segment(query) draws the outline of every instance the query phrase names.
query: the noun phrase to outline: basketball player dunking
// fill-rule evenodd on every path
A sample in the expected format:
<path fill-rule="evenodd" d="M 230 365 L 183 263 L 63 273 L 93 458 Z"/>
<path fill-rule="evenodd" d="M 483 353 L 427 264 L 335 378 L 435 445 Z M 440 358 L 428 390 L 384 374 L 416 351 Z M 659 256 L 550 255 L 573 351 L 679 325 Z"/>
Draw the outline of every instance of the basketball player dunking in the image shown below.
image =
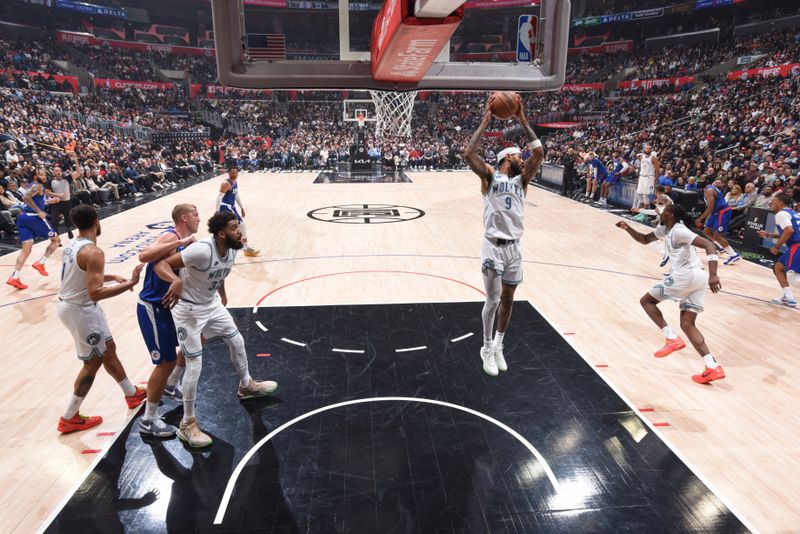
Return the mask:
<path fill-rule="evenodd" d="M 121 388 L 129 409 L 137 408 L 145 399 L 147 391 L 131 384 L 116 353 L 116 348 L 104 313 L 98 301 L 116 296 L 135 287 L 138 282 L 143 265 L 134 268 L 130 281 L 115 275 L 104 275 L 105 257 L 103 251 L 96 244 L 97 238 L 101 233 L 100 221 L 94 207 L 82 205 L 71 210 L 70 217 L 79 230 L 79 236 L 70 242 L 64 250 L 62 258 L 61 286 L 56 307 L 58 317 L 74 338 L 78 358 L 84 363 L 74 384 L 74 391 L 64 415 L 58 422 L 58 431 L 64 433 L 85 430 L 102 423 L 102 416 L 88 417 L 77 413 L 88 392 L 101 365 L 111 375 Z M 111 286 L 106 286 L 105 282 L 117 282 Z"/>
<path fill-rule="evenodd" d="M 276 390 L 277 384 L 271 381 L 257 381 L 250 376 L 244 340 L 225 305 L 227 301 L 224 283 L 233 266 L 237 251 L 243 247 L 242 236 L 235 213 L 229 212 L 216 212 L 208 221 L 210 236 L 194 243 L 156 264 L 155 271 L 160 278 L 171 284 L 163 298 L 164 306 L 171 308 L 180 347 L 186 359 L 186 369 L 183 381 L 183 398 L 184 412 L 177 436 L 191 447 L 204 447 L 211 444 L 211 438 L 201 430 L 194 414 L 198 383 L 202 368 L 202 336 L 209 340 L 213 338 L 222 338 L 228 346 L 231 359 L 238 373 L 240 379 L 238 392 L 239 398 L 246 399 L 268 395 Z"/>
<path fill-rule="evenodd" d="M 247 214 L 242 204 L 241 197 L 238 187 L 238 168 L 232 167 L 228 169 L 228 176 L 221 184 L 217 200 L 216 211 L 228 211 L 234 213 L 239 224 L 239 228 L 242 235 L 242 242 L 244 245 L 244 255 L 250 257 L 258 256 L 259 251 L 249 246 L 246 233 L 246 228 L 243 219 Z M 241 215 L 237 210 L 236 205 L 241 209 Z"/>
<path fill-rule="evenodd" d="M 640 304 L 651 319 L 663 331 L 667 343 L 653 355 L 659 359 L 685 347 L 685 343 L 668 325 L 658 307 L 659 303 L 667 299 L 679 302 L 681 328 L 695 348 L 703 358 L 705 367 L 702 373 L 691 377 L 694 382 L 704 384 L 725 378 L 725 373 L 708 349 L 703 336 L 695 324 L 698 313 L 702 312 L 706 289 L 710 288 L 715 294 L 722 288 L 717 274 L 718 258 L 714 244 L 708 240 L 695 234 L 684 225 L 688 217 L 683 207 L 673 204 L 665 207 L 661 215 L 661 224 L 653 232 L 643 234 L 633 229 L 624 221 L 617 222 L 616 226 L 624 230 L 638 242 L 645 245 L 660 239 L 664 239 L 666 251 L 672 263 L 672 269 L 661 283 L 654 285 L 640 300 Z M 708 273 L 704 269 L 694 247 L 705 249 L 708 261 Z"/>
<path fill-rule="evenodd" d="M 155 366 L 147 383 L 147 400 L 144 414 L 139 422 L 139 430 L 141 434 L 163 437 L 170 437 L 175 435 L 177 429 L 158 418 L 158 406 L 165 390 L 178 400 L 183 400 L 177 383 L 185 370 L 185 360 L 177 349 L 178 343 L 177 334 L 170 310 L 161 303 L 170 285 L 155 274 L 155 265 L 160 261 L 183 249 L 195 241 L 193 234 L 197 232 L 200 220 L 196 207 L 190 204 L 178 204 L 173 208 L 172 217 L 175 226 L 162 233 L 153 245 L 139 253 L 139 260 L 147 265 L 144 282 L 137 307 L 137 318 L 148 351 Z"/>
<path fill-rule="evenodd" d="M 21 249 L 17 258 L 14 270 L 6 283 L 17 289 L 23 290 L 29 287 L 20 280 L 20 273 L 32 250 L 34 237 L 49 238 L 50 242 L 41 258 L 31 266 L 42 276 L 49 276 L 44 267 L 47 260 L 60 244 L 60 239 L 46 218 L 45 205 L 45 191 L 46 175 L 43 169 L 39 169 L 34 176 L 34 180 L 23 197 L 25 205 L 23 209 L 19 214 L 17 221 L 17 228 L 21 245 Z"/>
<path fill-rule="evenodd" d="M 503 352 L 503 341 L 511 316 L 514 293 L 523 278 L 521 250 L 519 241 L 523 234 L 524 200 L 529 183 L 535 175 L 544 157 L 543 147 L 528 122 L 520 105 L 517 117 L 528 139 L 531 156 L 523 162 L 520 149 L 515 147 L 504 149 L 497 154 L 497 170 L 486 163 L 477 153 L 479 143 L 492 118 L 491 96 L 481 122 L 464 151 L 464 158 L 475 173 L 480 177 L 484 206 L 484 238 L 481 246 L 482 268 L 486 293 L 486 300 L 482 311 L 483 333 L 483 346 L 480 352 L 484 371 L 491 376 L 497 376 L 499 371 L 507 371 L 507 365 Z M 499 313 L 496 335 L 492 340 L 492 331 L 499 304 Z"/>

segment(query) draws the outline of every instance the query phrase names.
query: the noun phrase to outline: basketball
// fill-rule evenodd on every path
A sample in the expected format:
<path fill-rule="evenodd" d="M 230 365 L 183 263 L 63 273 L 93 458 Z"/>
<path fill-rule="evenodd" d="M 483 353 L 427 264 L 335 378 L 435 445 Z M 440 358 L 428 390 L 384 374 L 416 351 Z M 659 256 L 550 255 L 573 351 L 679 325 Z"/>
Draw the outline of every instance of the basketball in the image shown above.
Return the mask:
<path fill-rule="evenodd" d="M 493 115 L 499 119 L 506 120 L 513 118 L 519 111 L 521 107 L 521 99 L 517 93 L 513 92 L 504 91 L 493 93 L 490 98 L 490 108 Z"/>

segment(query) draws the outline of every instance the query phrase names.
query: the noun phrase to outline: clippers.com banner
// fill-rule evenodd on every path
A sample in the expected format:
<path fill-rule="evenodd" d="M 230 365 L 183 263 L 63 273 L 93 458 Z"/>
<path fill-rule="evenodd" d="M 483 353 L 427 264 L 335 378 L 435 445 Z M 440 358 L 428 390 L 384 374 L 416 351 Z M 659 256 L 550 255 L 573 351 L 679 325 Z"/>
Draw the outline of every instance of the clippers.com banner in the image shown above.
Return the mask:
<path fill-rule="evenodd" d="M 100 88 L 104 88 L 112 90 L 122 90 L 132 88 L 143 90 L 173 90 L 176 86 L 171 83 L 142 81 L 122 80 L 115 79 L 95 78 L 95 87 Z"/>
<path fill-rule="evenodd" d="M 115 40 L 98 38 L 90 34 L 79 32 L 56 31 L 56 41 L 60 43 L 92 45 L 95 46 L 108 46 L 118 48 L 123 48 L 149 52 L 154 52 L 212 57 L 216 55 L 214 49 L 146 43 Z"/>
<path fill-rule="evenodd" d="M 744 80 L 751 78 L 786 77 L 790 75 L 796 76 L 800 74 L 800 63 L 793 63 L 770 67 L 765 67 L 754 69 L 736 71 L 730 72 L 727 76 L 727 80 Z"/>
<path fill-rule="evenodd" d="M 637 80 L 623 81 L 619 82 L 617 87 L 620 89 L 639 89 L 641 88 L 646 90 L 659 87 L 672 86 L 676 88 L 692 83 L 696 80 L 693 76 L 687 76 L 685 77 L 663 78 L 659 79 Z"/>

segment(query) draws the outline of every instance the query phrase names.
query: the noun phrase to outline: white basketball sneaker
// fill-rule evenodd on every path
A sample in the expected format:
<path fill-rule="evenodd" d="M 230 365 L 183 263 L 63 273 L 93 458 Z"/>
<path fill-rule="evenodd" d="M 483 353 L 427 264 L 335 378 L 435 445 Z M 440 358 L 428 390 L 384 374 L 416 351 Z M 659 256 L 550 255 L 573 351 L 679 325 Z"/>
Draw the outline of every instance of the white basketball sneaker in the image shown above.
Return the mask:
<path fill-rule="evenodd" d="M 497 364 L 495 360 L 495 355 L 493 347 L 482 347 L 480 353 L 481 358 L 483 362 L 483 369 L 488 375 L 493 376 L 498 376 L 499 373 Z"/>
<path fill-rule="evenodd" d="M 495 360 L 498 370 L 504 372 L 508 369 L 506 361 L 504 357 L 503 348 L 504 348 L 502 344 L 493 346 Z"/>

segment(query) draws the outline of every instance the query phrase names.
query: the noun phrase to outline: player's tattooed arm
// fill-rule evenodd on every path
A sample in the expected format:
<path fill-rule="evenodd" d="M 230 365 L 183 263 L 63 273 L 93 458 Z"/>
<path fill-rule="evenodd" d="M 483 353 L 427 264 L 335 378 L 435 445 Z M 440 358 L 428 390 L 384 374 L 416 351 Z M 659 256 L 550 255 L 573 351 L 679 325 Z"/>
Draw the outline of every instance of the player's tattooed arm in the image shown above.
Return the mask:
<path fill-rule="evenodd" d="M 481 188 L 483 195 L 487 192 L 494 172 L 492 167 L 487 164 L 477 153 L 481 138 L 491 120 L 491 114 L 488 104 L 478 129 L 474 133 L 464 150 L 463 157 L 469 166 L 481 179 Z"/>
<path fill-rule="evenodd" d="M 45 212 L 39 210 L 33 201 L 33 197 L 40 193 L 42 189 L 41 184 L 35 183 L 30 185 L 30 186 L 26 192 L 23 196 L 23 202 L 28 206 L 34 210 L 41 218 L 46 216 Z"/>

